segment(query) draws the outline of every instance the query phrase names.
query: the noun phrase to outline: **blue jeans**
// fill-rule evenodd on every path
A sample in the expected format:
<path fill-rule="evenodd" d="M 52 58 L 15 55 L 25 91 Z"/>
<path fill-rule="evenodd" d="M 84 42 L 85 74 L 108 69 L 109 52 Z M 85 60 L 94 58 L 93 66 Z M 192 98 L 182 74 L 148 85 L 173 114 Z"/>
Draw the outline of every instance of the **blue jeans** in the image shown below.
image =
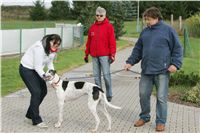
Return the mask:
<path fill-rule="evenodd" d="M 106 92 L 106 96 L 108 97 L 112 97 L 112 86 L 111 81 L 110 66 L 110 61 L 108 56 L 102 56 L 98 57 L 92 57 L 93 69 L 93 73 L 95 81 L 95 84 L 101 87 L 102 89 L 101 76 L 101 70 L 103 73 L 103 77 L 105 82 Z"/>
<path fill-rule="evenodd" d="M 139 84 L 139 88 L 140 104 L 141 108 L 140 119 L 142 119 L 145 121 L 149 121 L 150 119 L 150 98 L 153 87 L 154 84 L 156 87 L 157 94 L 156 95 L 157 100 L 156 109 L 156 124 L 164 124 L 166 123 L 167 115 L 167 101 L 168 91 L 169 77 L 169 73 L 165 73 L 167 74 L 149 75 L 141 75 L 141 79 Z"/>

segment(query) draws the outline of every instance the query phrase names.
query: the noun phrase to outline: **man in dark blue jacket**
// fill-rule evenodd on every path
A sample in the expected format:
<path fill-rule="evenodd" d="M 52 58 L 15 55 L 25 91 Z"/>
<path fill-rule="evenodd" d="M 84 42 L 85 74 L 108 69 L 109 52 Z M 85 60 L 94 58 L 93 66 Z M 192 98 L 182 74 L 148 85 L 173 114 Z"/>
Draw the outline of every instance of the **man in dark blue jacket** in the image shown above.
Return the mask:
<path fill-rule="evenodd" d="M 150 98 L 153 86 L 155 84 L 157 92 L 156 98 L 157 96 L 156 113 L 156 131 L 165 131 L 165 126 L 167 115 L 167 100 L 168 92 L 169 74 L 175 72 L 180 68 L 182 64 L 183 53 L 182 47 L 179 41 L 178 36 L 175 30 L 171 27 L 164 23 L 162 19 L 162 16 L 158 8 L 152 7 L 145 11 L 143 15 L 148 26 L 142 31 L 138 40 L 133 50 L 131 55 L 126 62 L 125 70 L 129 70 L 133 65 L 137 63 L 141 60 L 141 66 L 142 70 L 140 83 L 139 86 L 139 92 L 141 109 L 140 118 L 139 120 L 135 122 L 134 126 L 138 127 L 144 125 L 145 123 L 150 121 Z"/>

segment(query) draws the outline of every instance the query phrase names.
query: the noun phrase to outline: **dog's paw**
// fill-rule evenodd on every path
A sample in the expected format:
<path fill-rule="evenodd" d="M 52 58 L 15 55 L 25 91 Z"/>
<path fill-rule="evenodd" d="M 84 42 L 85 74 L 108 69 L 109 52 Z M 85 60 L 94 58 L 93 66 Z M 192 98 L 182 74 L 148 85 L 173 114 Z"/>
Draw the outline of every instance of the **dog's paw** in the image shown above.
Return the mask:
<path fill-rule="evenodd" d="M 59 122 L 55 123 L 54 127 L 55 126 L 57 128 L 58 128 L 62 125 L 60 124 L 62 123 Z"/>
<path fill-rule="evenodd" d="M 107 128 L 106 131 L 109 132 L 111 131 L 111 128 Z"/>
<path fill-rule="evenodd" d="M 98 131 L 96 129 L 92 129 L 92 130 L 90 131 L 94 133 Z"/>

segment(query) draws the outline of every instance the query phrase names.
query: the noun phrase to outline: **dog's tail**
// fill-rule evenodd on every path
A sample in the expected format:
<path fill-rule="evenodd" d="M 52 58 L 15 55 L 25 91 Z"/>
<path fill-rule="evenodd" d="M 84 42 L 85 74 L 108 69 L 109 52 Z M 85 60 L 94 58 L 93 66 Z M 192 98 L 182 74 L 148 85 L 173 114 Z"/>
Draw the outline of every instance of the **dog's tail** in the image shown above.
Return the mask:
<path fill-rule="evenodd" d="M 117 106 L 110 104 L 112 103 L 109 103 L 106 97 L 105 93 L 102 93 L 104 102 L 105 102 L 105 104 L 112 108 L 116 109 L 120 109 L 122 108 Z"/>

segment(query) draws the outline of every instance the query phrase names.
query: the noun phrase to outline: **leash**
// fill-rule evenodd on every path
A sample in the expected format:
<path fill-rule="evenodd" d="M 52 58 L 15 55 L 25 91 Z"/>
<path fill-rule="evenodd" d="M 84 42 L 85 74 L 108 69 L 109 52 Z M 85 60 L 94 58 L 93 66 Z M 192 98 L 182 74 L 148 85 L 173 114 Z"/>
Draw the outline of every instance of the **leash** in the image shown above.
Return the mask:
<path fill-rule="evenodd" d="M 99 76 L 81 76 L 79 77 L 78 77 L 64 78 L 67 80 L 80 79 L 85 79 L 97 77 Z M 111 72 L 107 74 L 101 74 L 101 77 L 105 75 L 107 75 L 112 74 L 110 75 L 118 73 L 122 71 L 126 71 L 123 69 L 119 69 L 121 70 L 118 70 Z M 127 70 L 133 73 L 138 74 L 140 75 L 141 73 L 131 70 Z"/>
<path fill-rule="evenodd" d="M 141 75 L 141 74 L 142 73 L 138 72 L 131 70 L 127 70 L 133 73 Z"/>

